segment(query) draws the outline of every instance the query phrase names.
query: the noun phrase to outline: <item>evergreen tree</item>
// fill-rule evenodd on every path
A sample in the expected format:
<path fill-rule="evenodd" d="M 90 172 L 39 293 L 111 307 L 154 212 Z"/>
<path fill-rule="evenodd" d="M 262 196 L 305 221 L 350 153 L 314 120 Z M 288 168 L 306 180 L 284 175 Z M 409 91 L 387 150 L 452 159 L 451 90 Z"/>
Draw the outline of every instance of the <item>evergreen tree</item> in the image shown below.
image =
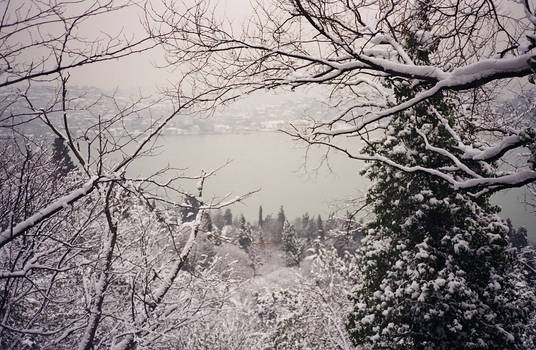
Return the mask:
<path fill-rule="evenodd" d="M 240 246 L 246 253 L 248 257 L 249 261 L 248 266 L 253 270 L 253 276 L 257 276 L 258 270 L 263 263 L 260 254 L 258 244 L 258 240 L 260 236 L 260 232 L 256 232 L 250 223 L 248 223 L 243 215 L 241 215 L 238 221 L 238 242 Z"/>
<path fill-rule="evenodd" d="M 527 238 L 527 231 L 525 227 L 520 227 L 516 230 L 513 226 L 511 220 L 507 218 L 508 236 L 511 246 L 516 249 L 520 267 L 530 288 L 536 288 L 536 248 L 530 245 Z M 536 329 L 533 330 L 536 334 Z M 536 322 L 536 316 L 534 320 Z"/>
<path fill-rule="evenodd" d="M 314 239 L 315 229 L 315 222 L 310 218 L 308 213 L 306 213 L 302 215 L 301 221 L 302 237 L 306 238 L 309 242 L 313 240 Z"/>
<path fill-rule="evenodd" d="M 365 227 L 362 244 L 363 283 L 356 287 L 354 297 L 355 308 L 349 318 L 348 329 L 355 344 L 365 344 L 375 349 L 525 349 L 524 341 L 529 314 L 535 307 L 533 294 L 524 282 L 515 262 L 516 256 L 508 246 L 506 225 L 496 216 L 497 208 L 491 206 L 487 196 L 475 197 L 468 193 L 453 190 L 445 181 L 421 172 L 409 173 L 375 162 L 366 173 L 375 183 L 366 197 L 375 215 L 375 220 Z M 392 117 L 384 140 L 368 145 L 366 152 L 379 154 L 409 166 L 419 165 L 436 169 L 448 166 L 448 159 L 427 149 L 423 135 L 437 146 L 459 155 L 453 139 L 437 119 L 436 112 L 452 122 L 455 110 L 453 103 L 446 95 L 438 94 L 426 104 L 420 104 L 405 112 Z M 410 54 L 416 63 L 427 64 L 434 46 L 422 46 L 415 34 L 416 29 L 427 31 L 428 27 L 427 1 L 421 1 L 413 19 L 413 26 L 408 27 L 407 39 L 414 49 Z M 411 98 L 419 90 L 408 81 L 399 80 L 390 83 L 398 102 Z M 488 170 L 475 161 L 471 170 L 484 175 Z"/>
<path fill-rule="evenodd" d="M 224 224 L 227 225 L 232 225 L 232 214 L 230 209 L 228 207 L 225 211 L 223 216 L 224 220 Z"/>
<path fill-rule="evenodd" d="M 63 177 L 76 168 L 71 159 L 69 153 L 69 149 L 65 146 L 63 138 L 56 137 L 52 146 L 52 158 L 54 162 L 57 166 L 57 172 L 61 178 Z"/>
<path fill-rule="evenodd" d="M 507 219 L 508 230 L 508 234 L 509 240 L 512 246 L 519 250 L 520 249 L 527 246 L 528 245 L 527 232 L 526 228 L 522 227 L 520 227 L 517 231 L 513 226 L 510 218 Z"/>
<path fill-rule="evenodd" d="M 282 234 L 286 220 L 286 217 L 283 206 L 281 206 L 277 216 L 276 225 L 272 233 L 272 239 L 273 243 L 280 244 L 282 241 Z"/>
<path fill-rule="evenodd" d="M 206 232 L 209 232 L 213 231 L 213 226 L 212 219 L 209 213 L 208 212 L 204 212 L 202 218 L 202 230 Z"/>
<path fill-rule="evenodd" d="M 282 228 L 283 227 L 286 221 L 286 217 L 283 206 L 281 206 L 279 211 L 278 214 L 277 220 L 280 224 Z"/>
<path fill-rule="evenodd" d="M 247 251 L 247 248 L 252 244 L 253 240 L 252 231 L 250 225 L 246 222 L 245 218 L 242 214 L 239 219 L 238 225 L 239 233 L 239 243 L 241 247 Z"/>
<path fill-rule="evenodd" d="M 199 202 L 195 197 L 187 194 L 186 196 L 185 194 L 185 206 L 180 210 L 182 223 L 183 222 L 189 222 L 194 221 L 199 210 L 200 203 Z"/>
<path fill-rule="evenodd" d="M 238 220 L 238 225 L 239 229 L 245 229 L 246 225 L 246 220 L 243 214 L 241 214 Z"/>
<path fill-rule="evenodd" d="M 259 206 L 258 221 L 258 227 L 261 228 L 263 227 L 263 213 L 262 206 Z"/>
<path fill-rule="evenodd" d="M 325 238 L 325 232 L 323 222 L 320 215 L 318 215 L 317 220 L 317 237 L 324 241 Z"/>
<path fill-rule="evenodd" d="M 290 224 L 286 221 L 283 228 L 282 237 L 282 248 L 286 255 L 287 266 L 298 266 L 303 258 L 304 250 L 304 243 L 298 236 L 294 226 Z"/>
<path fill-rule="evenodd" d="M 222 213 L 220 209 L 217 209 L 212 216 L 212 222 L 218 229 L 222 229 L 225 224 L 225 220 Z"/>

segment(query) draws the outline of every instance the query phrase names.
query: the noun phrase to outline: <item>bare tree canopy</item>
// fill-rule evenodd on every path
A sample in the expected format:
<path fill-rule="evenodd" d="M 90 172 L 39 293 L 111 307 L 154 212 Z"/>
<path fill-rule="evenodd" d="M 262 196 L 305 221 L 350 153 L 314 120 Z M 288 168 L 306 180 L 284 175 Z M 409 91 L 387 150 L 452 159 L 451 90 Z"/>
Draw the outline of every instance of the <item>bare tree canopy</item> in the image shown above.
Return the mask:
<path fill-rule="evenodd" d="M 117 59 L 154 48 L 156 44 L 150 35 L 135 35 L 131 32 L 119 30 L 115 33 L 109 32 L 99 32 L 94 28 L 99 25 L 99 19 L 106 16 L 120 15 L 129 8 L 139 6 L 135 1 L 128 0 L 114 1 L 110 0 L 88 1 L 46 1 L 38 2 L 29 0 L 19 1 L 10 0 L 2 3 L 0 10 L 2 14 L 0 42 L 1 61 L 0 66 L 0 88 L 30 80 L 53 81 L 59 72 L 90 64 Z"/>
<path fill-rule="evenodd" d="M 0 47 L 0 348 L 40 347 L 45 348 L 132 348 L 139 344 L 157 345 L 162 335 L 192 319 L 201 319 L 218 307 L 227 296 L 219 291 L 209 293 L 205 284 L 216 278 L 225 285 L 228 281 L 215 270 L 216 262 L 207 258 L 196 279 L 184 274 L 185 263 L 198 239 L 207 210 L 219 208 L 241 200 L 243 196 L 207 203 L 203 197 L 205 182 L 215 171 L 190 175 L 179 169 L 151 169 L 151 175 L 139 176 L 127 172 L 132 163 L 153 152 L 157 138 L 173 118 L 202 109 L 207 99 L 202 91 L 195 95 L 190 84 L 174 96 L 179 98 L 164 116 L 152 116 L 150 107 L 163 102 L 162 98 L 132 97 L 126 100 L 116 98 L 114 94 L 95 96 L 71 85 L 71 74 L 81 67 L 124 58 L 150 50 L 159 44 L 154 34 L 147 32 L 133 34 L 127 27 L 115 33 L 98 31 L 93 27 L 107 16 L 117 19 L 133 8 L 145 13 L 144 4 L 130 0 L 24 1 L 7 0 L 1 3 Z M 195 214 L 188 223 L 180 220 L 179 211 L 186 209 Z M 183 189 L 183 183 L 198 182 L 196 193 L 190 194 Z M 191 203 L 184 202 L 185 195 L 196 200 Z M 53 140 L 58 153 L 50 152 Z M 170 303 L 177 305 L 172 311 L 166 306 Z M 37 137 L 27 131 L 34 130 Z"/>

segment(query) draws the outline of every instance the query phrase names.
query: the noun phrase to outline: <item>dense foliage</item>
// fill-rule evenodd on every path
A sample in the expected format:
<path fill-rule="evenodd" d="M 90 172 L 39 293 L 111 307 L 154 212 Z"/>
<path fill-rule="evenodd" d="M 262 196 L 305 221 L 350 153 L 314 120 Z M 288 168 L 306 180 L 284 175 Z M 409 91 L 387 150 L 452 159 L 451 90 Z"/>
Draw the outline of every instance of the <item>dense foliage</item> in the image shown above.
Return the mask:
<path fill-rule="evenodd" d="M 489 204 L 489 195 L 460 190 L 454 191 L 447 181 L 418 169 L 447 169 L 452 158 L 461 155 L 457 142 L 447 128 L 461 127 L 460 118 L 453 118 L 457 113 L 457 101 L 444 94 L 438 94 L 428 100 L 393 116 L 388 125 L 384 138 L 367 146 L 365 152 L 378 154 L 410 168 L 417 167 L 417 171 L 405 171 L 379 162 L 373 163 L 366 173 L 375 183 L 367 195 L 368 202 L 372 207 L 376 218 L 365 227 L 362 250 L 363 283 L 356 286 L 354 295 L 355 309 L 349 319 L 348 328 L 355 344 L 366 344 L 376 349 L 525 349 L 527 339 L 527 324 L 536 306 L 535 291 L 528 286 L 517 261 L 517 256 L 508 243 L 508 226 L 496 215 L 498 209 Z M 422 8 L 415 15 L 407 35 L 415 62 L 426 64 L 435 47 L 419 45 L 414 29 L 427 30 L 429 25 L 426 11 Z M 389 82 L 398 101 L 403 101 L 417 94 L 424 87 L 414 86 L 410 79 Z M 482 162 L 472 161 L 463 171 L 485 174 L 494 171 Z M 422 1 L 420 5 L 426 8 L 427 1 Z"/>

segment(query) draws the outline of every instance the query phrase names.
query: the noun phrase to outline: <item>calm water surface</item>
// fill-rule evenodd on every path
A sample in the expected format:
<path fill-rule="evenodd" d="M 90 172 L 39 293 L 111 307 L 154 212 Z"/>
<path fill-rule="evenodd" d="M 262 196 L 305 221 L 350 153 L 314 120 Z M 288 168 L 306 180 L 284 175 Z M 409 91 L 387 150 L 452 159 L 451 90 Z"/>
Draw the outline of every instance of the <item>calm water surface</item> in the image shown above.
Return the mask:
<path fill-rule="evenodd" d="M 220 167 L 228 161 L 232 161 L 207 182 L 205 198 L 217 200 L 229 195 L 237 196 L 257 189 L 261 190 L 242 202 L 232 205 L 233 215 L 244 214 L 249 221 L 256 222 L 258 215 L 259 204 L 263 206 L 263 213 L 276 215 L 282 204 L 288 217 L 293 218 L 307 212 L 311 215 L 321 214 L 324 218 L 335 209 L 344 210 L 350 205 L 346 200 L 353 198 L 363 199 L 370 182 L 358 174 L 363 168 L 365 163 L 349 159 L 333 152 L 328 155 L 328 163 L 324 162 L 325 149 L 315 147 L 306 152 L 303 143 L 295 143 L 286 134 L 267 132 L 264 133 L 209 135 L 183 135 L 162 137 L 159 143 L 161 147 L 158 155 L 143 160 L 130 169 L 131 173 L 147 174 L 149 170 L 154 170 L 167 165 L 177 168 L 185 169 L 185 173 L 192 175 L 198 174 L 202 170 L 208 171 Z M 528 227 L 530 241 L 536 242 L 536 217 L 529 207 L 519 203 L 525 199 L 525 193 L 521 190 L 508 190 L 495 196 L 494 201 L 502 207 L 501 216 L 512 218 L 514 225 Z M 193 192 L 194 184 L 187 184 L 184 188 Z M 349 139 L 346 146 L 352 149 L 352 139 Z"/>

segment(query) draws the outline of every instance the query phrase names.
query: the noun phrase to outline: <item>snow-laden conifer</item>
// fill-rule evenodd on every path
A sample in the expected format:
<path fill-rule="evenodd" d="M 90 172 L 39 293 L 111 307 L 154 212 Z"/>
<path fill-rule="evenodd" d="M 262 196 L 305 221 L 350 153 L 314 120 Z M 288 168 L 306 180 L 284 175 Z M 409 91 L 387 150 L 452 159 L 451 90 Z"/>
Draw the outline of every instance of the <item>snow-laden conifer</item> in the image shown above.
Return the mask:
<path fill-rule="evenodd" d="M 518 270 L 515 254 L 509 245 L 507 237 L 508 227 L 496 214 L 498 209 L 490 205 L 488 195 L 477 196 L 467 191 L 457 191 L 443 179 L 421 172 L 405 172 L 382 163 L 373 163 L 366 173 L 375 183 L 367 197 L 376 218 L 365 227 L 362 249 L 363 283 L 356 287 L 353 298 L 355 307 L 347 326 L 355 344 L 366 344 L 375 349 L 525 349 L 527 324 L 531 310 L 535 309 L 534 295 Z M 372 143 L 364 150 L 370 154 L 378 154 L 410 167 L 419 165 L 427 168 L 448 171 L 453 158 L 461 152 L 442 120 L 448 120 L 450 128 L 455 128 L 456 102 L 445 94 L 438 94 L 426 102 L 417 105 L 393 116 L 383 140 Z M 415 62 L 427 64 L 429 55 L 435 49 L 433 45 L 421 45 L 418 34 L 430 27 L 426 9 L 430 2 L 422 1 L 417 4 L 414 16 L 406 31 L 408 47 L 412 47 L 411 57 Z M 398 103 L 412 97 L 425 87 L 413 85 L 412 80 L 392 80 L 388 84 L 393 90 Z M 461 170 L 485 177 L 493 169 L 476 160 Z"/>

